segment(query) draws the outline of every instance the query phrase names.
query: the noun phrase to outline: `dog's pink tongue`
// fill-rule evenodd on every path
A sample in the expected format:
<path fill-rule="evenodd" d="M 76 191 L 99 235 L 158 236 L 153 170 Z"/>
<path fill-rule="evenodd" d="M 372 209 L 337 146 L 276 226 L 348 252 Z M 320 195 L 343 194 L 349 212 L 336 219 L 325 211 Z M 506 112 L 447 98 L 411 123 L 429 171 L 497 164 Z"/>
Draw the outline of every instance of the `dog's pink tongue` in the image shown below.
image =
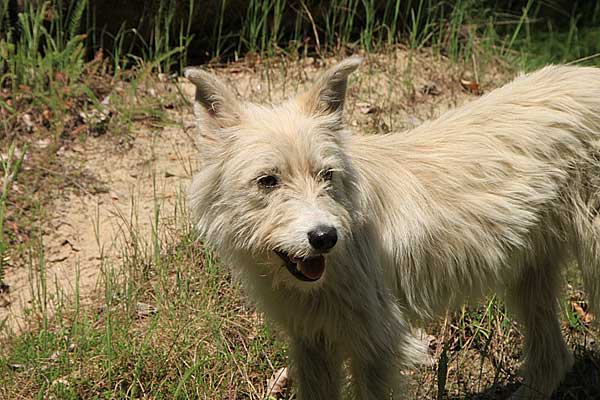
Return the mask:
<path fill-rule="evenodd" d="M 315 280 L 320 278 L 324 272 L 325 266 L 325 261 L 323 256 L 316 256 L 318 257 L 311 258 L 303 261 L 298 264 L 302 273 L 309 278 Z"/>

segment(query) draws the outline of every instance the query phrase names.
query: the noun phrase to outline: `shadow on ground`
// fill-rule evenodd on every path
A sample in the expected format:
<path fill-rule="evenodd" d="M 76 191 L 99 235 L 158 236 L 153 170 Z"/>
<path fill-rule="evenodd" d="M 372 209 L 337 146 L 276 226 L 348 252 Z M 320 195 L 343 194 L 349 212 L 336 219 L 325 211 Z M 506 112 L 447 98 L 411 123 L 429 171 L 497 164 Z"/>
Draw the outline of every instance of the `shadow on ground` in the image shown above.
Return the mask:
<path fill-rule="evenodd" d="M 567 375 L 564 381 L 560 386 L 555 394 L 551 398 L 551 400 L 577 400 L 600 399 L 600 352 L 591 350 L 584 347 L 579 347 L 575 349 L 575 363 L 572 369 Z M 512 382 L 506 383 L 506 382 L 495 384 L 482 392 L 476 393 L 468 393 L 458 396 L 448 396 L 449 400 L 469 399 L 476 400 L 508 399 L 512 393 L 518 389 L 521 384 L 516 377 Z"/>

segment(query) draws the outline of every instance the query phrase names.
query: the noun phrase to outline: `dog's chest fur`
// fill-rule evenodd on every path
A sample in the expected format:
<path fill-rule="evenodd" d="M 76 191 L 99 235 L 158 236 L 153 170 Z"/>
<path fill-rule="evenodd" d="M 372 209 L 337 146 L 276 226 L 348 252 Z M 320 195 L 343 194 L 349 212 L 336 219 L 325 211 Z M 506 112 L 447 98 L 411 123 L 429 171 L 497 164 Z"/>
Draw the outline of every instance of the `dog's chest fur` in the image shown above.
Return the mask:
<path fill-rule="evenodd" d="M 285 328 L 288 332 L 308 338 L 333 340 L 339 342 L 356 341 L 357 335 L 367 338 L 374 321 L 380 319 L 381 314 L 389 312 L 399 312 L 399 308 L 390 311 L 390 307 L 397 308 L 397 294 L 393 290 L 393 285 L 385 285 L 384 269 L 380 259 L 372 257 L 370 242 L 377 241 L 375 237 L 365 240 L 357 237 L 358 241 L 349 241 L 344 244 L 343 254 L 339 252 L 327 263 L 327 272 L 331 279 L 327 279 L 316 289 L 298 290 L 298 287 L 289 287 L 284 284 L 274 287 L 270 276 L 266 276 L 256 265 L 238 260 L 235 266 L 240 265 L 240 278 L 243 284 L 267 315 Z M 359 229 L 354 235 L 365 235 L 364 229 Z"/>

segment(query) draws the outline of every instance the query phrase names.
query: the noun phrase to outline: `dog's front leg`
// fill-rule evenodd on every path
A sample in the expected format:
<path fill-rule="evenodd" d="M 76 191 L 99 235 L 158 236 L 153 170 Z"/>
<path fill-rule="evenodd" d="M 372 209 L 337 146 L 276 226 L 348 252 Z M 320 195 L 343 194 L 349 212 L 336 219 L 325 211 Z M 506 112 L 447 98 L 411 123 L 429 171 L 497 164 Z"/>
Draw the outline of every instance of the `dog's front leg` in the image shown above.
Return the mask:
<path fill-rule="evenodd" d="M 396 367 L 395 358 L 381 353 L 378 357 L 372 358 L 351 359 L 352 382 L 356 399 L 365 400 L 388 399 L 393 392 L 393 399 L 400 399 L 400 380 L 399 371 Z"/>
<path fill-rule="evenodd" d="M 405 321 L 401 318 L 402 314 L 398 311 L 392 314 L 388 314 L 388 318 L 382 318 L 378 321 L 370 320 L 370 328 L 368 337 L 356 340 L 352 346 L 350 357 L 350 362 L 353 389 L 356 399 L 364 400 L 387 399 L 402 399 L 406 398 L 400 370 L 412 364 L 416 360 L 424 360 L 428 358 L 427 349 L 411 332 Z"/>
<path fill-rule="evenodd" d="M 291 367 L 292 378 L 296 380 L 298 391 L 298 400 L 336 400 L 340 399 L 341 376 L 341 356 L 338 349 L 331 345 L 326 344 L 323 340 L 307 340 L 303 338 L 292 338 L 291 345 L 292 366 Z"/>

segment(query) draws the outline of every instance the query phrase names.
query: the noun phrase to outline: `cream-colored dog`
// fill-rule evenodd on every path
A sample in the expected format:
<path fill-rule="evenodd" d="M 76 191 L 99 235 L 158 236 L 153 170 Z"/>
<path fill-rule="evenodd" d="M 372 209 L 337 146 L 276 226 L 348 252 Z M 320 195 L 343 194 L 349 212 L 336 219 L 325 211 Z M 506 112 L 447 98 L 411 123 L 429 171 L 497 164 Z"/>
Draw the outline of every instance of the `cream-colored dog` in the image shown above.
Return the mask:
<path fill-rule="evenodd" d="M 242 102 L 215 77 L 199 69 L 188 69 L 185 74 L 197 87 L 195 108 L 200 136 L 201 165 L 188 194 L 199 233 L 238 274 L 263 311 L 289 333 L 291 354 L 300 400 L 340 398 L 342 362 L 349 360 L 353 390 L 358 399 L 405 398 L 397 383 L 400 368 L 422 357 L 422 345 L 410 335 L 410 320 L 431 318 L 451 307 L 494 291 L 503 296 L 525 330 L 525 379 L 515 398 L 546 398 L 554 391 L 573 361 L 562 337 L 557 318 L 560 267 L 574 258 L 580 264 L 592 304 L 600 306 L 600 226 L 594 223 L 600 208 L 600 69 L 557 66 L 519 77 L 507 85 L 414 130 L 386 135 L 352 135 L 344 125 L 342 117 L 348 75 L 362 62 L 359 58 L 348 58 L 324 73 L 309 91 L 279 105 L 259 105 Z"/>

